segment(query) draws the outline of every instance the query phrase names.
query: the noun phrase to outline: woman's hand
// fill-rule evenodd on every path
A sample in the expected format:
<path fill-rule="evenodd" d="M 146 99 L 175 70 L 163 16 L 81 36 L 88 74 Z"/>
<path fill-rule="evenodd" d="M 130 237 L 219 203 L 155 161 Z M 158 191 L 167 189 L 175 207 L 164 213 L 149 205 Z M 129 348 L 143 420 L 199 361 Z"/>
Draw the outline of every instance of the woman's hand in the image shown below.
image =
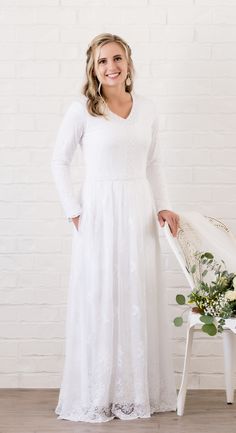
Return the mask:
<path fill-rule="evenodd" d="M 179 215 L 172 211 L 167 210 L 163 210 L 158 212 L 158 219 L 161 226 L 162 228 L 164 225 L 165 221 L 167 222 L 170 228 L 171 232 L 174 237 L 176 237 L 179 225 Z"/>
<path fill-rule="evenodd" d="M 77 216 L 72 218 L 72 222 L 73 222 L 77 231 L 78 231 L 79 224 L 79 220 L 80 216 Z"/>

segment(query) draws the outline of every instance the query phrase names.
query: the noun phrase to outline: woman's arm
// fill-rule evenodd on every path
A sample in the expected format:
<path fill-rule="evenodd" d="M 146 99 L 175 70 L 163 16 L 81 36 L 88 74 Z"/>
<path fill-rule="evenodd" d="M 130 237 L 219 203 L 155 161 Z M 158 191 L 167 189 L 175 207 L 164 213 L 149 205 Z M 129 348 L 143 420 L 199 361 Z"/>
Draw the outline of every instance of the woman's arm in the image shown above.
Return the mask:
<path fill-rule="evenodd" d="M 147 177 L 150 183 L 153 194 L 158 216 L 158 220 L 161 226 L 163 226 L 166 220 L 169 225 L 173 236 L 176 236 L 178 227 L 179 220 L 179 216 L 174 212 L 171 209 L 167 188 L 163 167 L 161 151 L 159 144 L 158 133 L 158 120 L 156 115 L 153 120 L 152 127 L 152 135 L 147 161 Z M 154 108 L 154 114 L 156 111 L 155 106 Z"/>
<path fill-rule="evenodd" d="M 83 134 L 85 122 L 85 110 L 81 102 L 77 101 L 73 101 L 65 113 L 58 131 L 51 161 L 51 167 L 54 180 L 64 212 L 69 221 L 81 214 L 81 205 L 75 197 L 73 191 L 70 175 L 70 165 L 77 146 L 79 144 Z"/>
<path fill-rule="evenodd" d="M 157 211 L 165 210 L 170 209 L 170 200 L 169 200 L 163 167 L 162 157 L 159 144 L 158 133 L 158 121 L 157 116 L 155 116 L 152 123 L 152 130 L 151 141 L 148 153 L 147 160 L 147 165 L 146 169 L 147 177 L 150 183 Z"/>

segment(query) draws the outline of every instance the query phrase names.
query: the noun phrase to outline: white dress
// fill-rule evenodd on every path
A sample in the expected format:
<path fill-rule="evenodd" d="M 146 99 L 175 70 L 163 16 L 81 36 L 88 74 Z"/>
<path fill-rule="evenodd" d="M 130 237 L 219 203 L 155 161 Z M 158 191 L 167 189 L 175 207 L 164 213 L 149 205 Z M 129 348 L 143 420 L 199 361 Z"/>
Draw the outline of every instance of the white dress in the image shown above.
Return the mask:
<path fill-rule="evenodd" d="M 157 137 L 158 127 L 155 104 L 152 100 L 142 95 L 132 92 L 133 104 L 129 116 L 125 119 L 108 109 L 108 120 L 101 116 L 95 117 L 89 114 L 86 107 L 86 97 L 82 95 L 72 102 L 65 114 L 58 132 L 52 160 L 52 172 L 62 205 L 67 219 L 80 214 L 79 229 L 73 228 L 72 256 L 67 309 L 65 359 L 64 369 L 58 404 L 55 411 L 59 418 L 75 421 L 102 422 L 116 418 L 125 419 L 146 418 L 155 412 L 172 411 L 176 410 L 176 391 L 169 339 L 169 319 L 166 312 L 166 301 L 161 273 L 160 252 L 157 211 L 170 208 L 162 175 Z M 70 177 L 69 166 L 77 145 L 81 147 L 85 168 L 85 175 L 78 196 L 73 195 Z"/>

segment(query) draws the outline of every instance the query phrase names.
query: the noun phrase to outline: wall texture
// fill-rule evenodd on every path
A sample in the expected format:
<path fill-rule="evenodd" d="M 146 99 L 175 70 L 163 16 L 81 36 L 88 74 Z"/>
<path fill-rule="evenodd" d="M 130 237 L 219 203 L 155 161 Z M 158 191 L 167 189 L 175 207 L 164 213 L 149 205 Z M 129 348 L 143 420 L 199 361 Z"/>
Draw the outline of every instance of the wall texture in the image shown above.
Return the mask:
<path fill-rule="evenodd" d="M 235 0 L 102 0 L 0 0 L 0 176 L 1 180 L 0 199 L 0 259 L 1 263 L 0 292 L 0 387 L 56 387 L 60 386 L 64 349 L 64 330 L 71 247 L 71 225 L 65 220 L 51 176 L 50 165 L 52 149 L 63 112 L 79 92 L 84 78 L 85 52 L 88 44 L 95 35 L 104 31 L 119 34 L 125 38 L 131 46 L 136 70 L 135 90 L 156 100 L 160 121 L 160 141 L 162 146 L 170 195 L 174 211 L 195 210 L 223 219 L 236 234 L 236 6 Z M 194 340 L 189 386 L 193 388 L 224 388 L 223 371 L 222 342 L 220 337 L 204 338 L 199 335 Z M 175 302 L 175 294 L 181 289 L 186 291 L 187 285 L 165 240 L 161 237 L 163 263 L 168 285 L 170 318 L 180 311 Z M 180 382 L 185 342 L 185 327 L 173 328 L 173 350 L 177 386 Z M 79 185 L 83 171 L 81 165 L 78 176 L 77 154 L 72 164 L 72 181 Z"/>

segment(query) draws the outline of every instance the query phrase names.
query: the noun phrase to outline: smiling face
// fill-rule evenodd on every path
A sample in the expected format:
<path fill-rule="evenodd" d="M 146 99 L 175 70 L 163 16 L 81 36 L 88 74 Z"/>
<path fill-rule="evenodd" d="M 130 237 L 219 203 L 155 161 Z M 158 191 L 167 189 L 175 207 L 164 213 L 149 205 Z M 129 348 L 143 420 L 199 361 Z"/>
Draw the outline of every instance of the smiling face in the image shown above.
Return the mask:
<path fill-rule="evenodd" d="M 128 67 L 128 61 L 127 63 L 125 52 L 123 48 L 119 43 L 114 42 L 110 42 L 98 48 L 95 54 L 95 59 L 94 72 L 98 79 L 101 83 L 103 87 L 115 87 L 117 86 L 121 88 L 124 87 L 125 89 L 125 81 L 127 77 Z"/>

